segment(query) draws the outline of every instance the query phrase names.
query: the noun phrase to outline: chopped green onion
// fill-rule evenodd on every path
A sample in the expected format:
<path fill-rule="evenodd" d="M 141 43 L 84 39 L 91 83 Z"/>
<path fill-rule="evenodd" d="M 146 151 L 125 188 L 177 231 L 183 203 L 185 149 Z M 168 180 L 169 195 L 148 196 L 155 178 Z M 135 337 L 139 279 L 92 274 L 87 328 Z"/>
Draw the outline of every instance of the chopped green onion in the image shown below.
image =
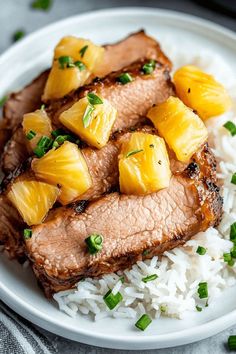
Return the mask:
<path fill-rule="evenodd" d="M 144 250 L 142 254 L 144 255 L 142 256 L 145 256 L 149 254 L 150 252 L 150 250 L 146 249 L 148 250 Z"/>
<path fill-rule="evenodd" d="M 165 313 L 167 310 L 167 306 L 165 305 L 161 305 L 160 307 L 160 311 L 163 313 Z"/>
<path fill-rule="evenodd" d="M 126 154 L 126 158 L 130 157 L 131 156 L 140 152 L 145 151 L 142 149 L 138 149 L 140 150 L 133 150 L 129 152 Z"/>
<path fill-rule="evenodd" d="M 232 258 L 236 258 L 236 246 L 233 246 L 231 250 L 230 251 L 230 255 L 231 253 Z"/>
<path fill-rule="evenodd" d="M 45 104 L 42 104 L 40 108 L 40 110 L 44 111 L 45 109 Z"/>
<path fill-rule="evenodd" d="M 230 350 L 235 350 L 236 348 L 236 335 L 231 335 L 230 337 L 229 335 L 228 342 L 228 346 Z"/>
<path fill-rule="evenodd" d="M 139 329 L 143 331 L 150 325 L 152 321 L 150 317 L 146 314 L 143 314 L 140 318 L 135 324 L 135 326 Z"/>
<path fill-rule="evenodd" d="M 36 146 L 36 148 L 34 150 L 35 155 L 39 158 L 43 157 L 44 156 L 46 152 L 44 148 L 39 146 Z"/>
<path fill-rule="evenodd" d="M 85 128 L 86 128 L 90 125 L 92 118 L 92 112 L 93 112 L 95 108 L 91 105 L 89 103 L 85 110 L 84 114 L 82 118 L 83 123 L 84 127 Z"/>
<path fill-rule="evenodd" d="M 34 9 L 40 10 L 47 11 L 51 8 L 52 4 L 53 1 L 51 0 L 36 0 L 31 3 L 31 7 Z"/>
<path fill-rule="evenodd" d="M 86 68 L 85 64 L 80 61 L 77 61 L 73 64 L 81 71 L 85 70 Z"/>
<path fill-rule="evenodd" d="M 92 234 L 88 237 L 85 240 L 86 243 L 88 248 L 89 253 L 93 255 L 100 251 L 102 248 L 103 239 L 102 235 L 94 233 L 95 234 Z"/>
<path fill-rule="evenodd" d="M 38 142 L 37 145 L 38 146 L 46 149 L 46 150 L 50 148 L 52 144 L 52 139 L 50 139 L 50 138 L 46 136 L 42 136 Z"/>
<path fill-rule="evenodd" d="M 120 292 L 114 295 L 112 292 L 111 288 L 104 296 L 103 299 L 105 303 L 110 310 L 113 310 L 123 299 L 123 298 Z"/>
<path fill-rule="evenodd" d="M 62 56 L 58 58 L 59 66 L 60 69 L 71 68 L 69 67 L 74 67 L 73 59 L 69 56 Z"/>
<path fill-rule="evenodd" d="M 4 106 L 2 105 L 4 105 L 8 98 L 8 96 L 3 96 L 0 100 L 0 108 Z"/>
<path fill-rule="evenodd" d="M 230 253 L 225 253 L 223 254 L 224 262 L 227 262 L 231 261 L 232 258 Z"/>
<path fill-rule="evenodd" d="M 231 178 L 231 183 L 235 185 L 236 185 L 236 173 L 234 173 Z"/>
<path fill-rule="evenodd" d="M 229 122 L 226 122 L 223 126 L 230 132 L 232 136 L 235 136 L 236 134 L 236 125 L 231 121 L 227 121 Z"/>
<path fill-rule="evenodd" d="M 30 239 L 32 236 L 32 230 L 30 229 L 24 229 L 23 234 L 25 240 Z"/>
<path fill-rule="evenodd" d="M 153 281 L 158 278 L 158 275 L 156 274 L 152 274 L 152 275 L 142 278 L 142 281 L 145 283 L 152 281 Z"/>
<path fill-rule="evenodd" d="M 87 94 L 87 98 L 90 104 L 92 105 L 96 105 L 103 104 L 103 103 L 102 99 L 95 94 L 91 92 Z"/>
<path fill-rule="evenodd" d="M 128 73 L 122 73 L 118 78 L 119 81 L 124 85 L 133 81 L 133 80 L 132 76 Z"/>
<path fill-rule="evenodd" d="M 51 135 L 55 138 L 60 135 L 64 135 L 65 133 L 63 129 L 59 128 L 60 129 L 53 130 L 51 133 Z"/>
<path fill-rule="evenodd" d="M 198 294 L 200 299 L 207 298 L 208 296 L 208 287 L 207 282 L 201 282 L 200 284 L 199 282 L 198 289 Z"/>
<path fill-rule="evenodd" d="M 19 30 L 14 33 L 12 38 L 14 42 L 15 42 L 21 39 L 25 36 L 25 31 L 23 30 Z"/>
<path fill-rule="evenodd" d="M 154 60 L 150 60 L 149 62 L 144 64 L 142 68 L 142 70 L 144 73 L 145 74 L 151 74 L 154 70 L 156 66 L 156 61 Z"/>
<path fill-rule="evenodd" d="M 228 260 L 228 266 L 232 267 L 233 265 L 234 267 L 235 262 L 232 258 L 229 262 Z"/>
<path fill-rule="evenodd" d="M 198 253 L 200 255 L 205 255 L 207 250 L 205 250 L 207 249 L 201 246 L 198 246 L 197 251 L 196 249 L 196 253 Z"/>
<path fill-rule="evenodd" d="M 31 130 L 27 133 L 26 137 L 28 140 L 32 140 L 36 135 L 37 134 L 33 131 Z"/>
<path fill-rule="evenodd" d="M 199 313 L 200 312 L 202 311 L 202 307 L 201 307 L 197 305 L 196 304 L 196 309 Z"/>
<path fill-rule="evenodd" d="M 81 48 L 79 52 L 82 58 L 84 57 L 86 50 L 87 52 L 88 46 L 89 45 L 85 45 L 85 46 Z"/>
<path fill-rule="evenodd" d="M 236 222 L 234 222 L 230 227 L 230 239 L 232 242 L 236 242 Z"/>

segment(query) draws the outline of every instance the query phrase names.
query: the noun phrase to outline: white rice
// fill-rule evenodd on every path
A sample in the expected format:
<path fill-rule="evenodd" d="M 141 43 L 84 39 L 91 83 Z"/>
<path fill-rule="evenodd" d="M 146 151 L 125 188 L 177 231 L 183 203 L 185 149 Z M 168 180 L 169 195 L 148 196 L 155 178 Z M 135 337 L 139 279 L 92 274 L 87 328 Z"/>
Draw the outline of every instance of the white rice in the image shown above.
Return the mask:
<path fill-rule="evenodd" d="M 209 132 L 209 138 L 214 148 L 214 152 L 219 161 L 218 177 L 222 180 L 223 185 L 222 192 L 224 199 L 224 212 L 222 222 L 217 229 L 210 228 L 205 232 L 200 232 L 183 246 L 167 252 L 161 257 L 154 257 L 150 260 L 139 262 L 133 266 L 131 270 L 127 270 L 122 273 L 105 275 L 100 279 L 92 279 L 88 278 L 78 283 L 75 289 L 60 292 L 54 295 L 60 309 L 74 318 L 78 312 L 83 315 L 91 315 L 96 320 L 110 316 L 116 318 L 135 318 L 144 313 L 148 313 L 154 318 L 164 315 L 171 317 L 183 318 L 188 311 L 196 311 L 196 305 L 205 306 L 206 300 L 199 300 L 197 291 L 199 282 L 207 281 L 209 296 L 208 301 L 209 305 L 217 297 L 221 294 L 223 290 L 236 284 L 236 265 L 230 267 L 223 261 L 223 254 L 230 251 L 232 243 L 229 239 L 230 225 L 236 221 L 236 201 L 235 186 L 230 182 L 232 174 L 236 171 L 236 136 L 232 137 L 226 129 L 222 127 L 225 122 L 229 120 L 236 122 L 236 99 L 235 95 L 236 87 L 235 75 L 222 57 L 211 52 L 194 53 L 188 50 L 184 51 L 170 46 L 166 51 L 174 63 L 175 68 L 187 64 L 194 64 L 211 73 L 228 88 L 234 100 L 234 106 L 232 110 L 221 116 L 207 121 L 207 125 Z M 108 309 L 103 300 L 103 296 L 110 288 L 115 295 L 119 291 L 123 297 L 123 301 L 112 311 Z M 142 282 L 142 278 L 157 273 L 158 279 L 147 283 Z M 204 247 L 208 250 L 204 256 L 198 255 L 196 251 L 199 245 Z M 124 275 L 124 283 L 119 279 Z"/>

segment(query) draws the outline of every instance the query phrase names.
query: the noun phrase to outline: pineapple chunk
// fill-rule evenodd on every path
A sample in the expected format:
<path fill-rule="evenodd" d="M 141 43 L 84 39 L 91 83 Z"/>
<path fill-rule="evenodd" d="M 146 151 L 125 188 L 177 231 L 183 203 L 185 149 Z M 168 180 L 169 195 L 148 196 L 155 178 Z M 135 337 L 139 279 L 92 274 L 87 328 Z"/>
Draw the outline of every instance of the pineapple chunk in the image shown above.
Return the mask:
<path fill-rule="evenodd" d="M 100 149 L 106 144 L 109 139 L 110 133 L 113 125 L 115 121 L 117 115 L 117 111 L 107 100 L 103 99 L 101 100 L 102 104 L 91 105 L 88 100 L 88 96 L 81 99 L 77 102 L 70 108 L 62 113 L 59 118 L 60 122 L 66 127 L 74 133 L 78 135 L 89 144 L 96 147 Z"/>
<path fill-rule="evenodd" d="M 97 46 L 88 40 L 77 38 L 72 36 L 68 36 L 61 39 L 61 40 L 55 48 L 53 65 L 46 84 L 43 96 L 44 100 L 56 99 L 65 96 L 65 95 L 83 85 L 91 74 L 96 75 L 96 71 L 103 60 L 104 52 L 104 47 Z M 64 57 L 70 60 L 69 65 L 64 64 L 59 61 Z"/>
<path fill-rule="evenodd" d="M 32 162 L 32 169 L 38 178 L 50 183 L 61 186 L 60 202 L 65 205 L 77 199 L 92 186 L 92 181 L 87 166 L 86 162 L 81 152 L 78 148 L 77 145 L 67 141 L 66 141 L 56 150 L 51 150 L 40 159 L 34 159 Z"/>
<path fill-rule="evenodd" d="M 119 156 L 119 173 L 120 189 L 122 193 L 129 194 L 146 194 L 154 192 L 169 186 L 171 175 L 169 158 L 168 155 L 164 140 L 157 136 L 150 134 L 140 132 L 132 133 L 130 140 L 122 144 L 121 154 Z"/>
<path fill-rule="evenodd" d="M 220 115 L 230 109 L 232 103 L 230 98 L 225 88 L 219 83 L 215 80 L 213 76 L 207 74 L 195 66 L 189 65 L 190 66 L 185 66 L 176 71 L 174 75 L 174 81 L 178 97 L 188 106 L 193 109 L 196 110 L 198 115 L 204 120 L 214 116 Z"/>
<path fill-rule="evenodd" d="M 25 114 L 23 117 L 23 124 L 22 122 L 24 132 L 27 136 L 31 131 L 35 133 L 37 134 L 31 139 L 29 139 L 29 144 L 33 151 L 34 150 L 39 140 L 42 136 L 46 136 L 50 137 L 52 129 L 51 122 L 45 110 L 41 109 L 40 110 L 36 110 L 35 112 Z"/>
<path fill-rule="evenodd" d="M 150 109 L 147 115 L 150 118 L 160 134 L 165 140 L 169 146 L 175 153 L 179 161 L 188 162 L 191 157 L 207 139 L 208 133 L 203 121 L 189 108 L 182 103 L 179 98 L 173 97 L 169 97 L 165 102 Z"/>
<path fill-rule="evenodd" d="M 60 190 L 57 186 L 55 186 L 42 182 L 35 180 L 21 179 L 12 184 L 8 193 L 7 194 L 8 199 L 10 200 L 19 212 L 25 222 L 29 225 L 36 225 L 42 223 L 48 212 L 52 207 L 59 196 Z"/>

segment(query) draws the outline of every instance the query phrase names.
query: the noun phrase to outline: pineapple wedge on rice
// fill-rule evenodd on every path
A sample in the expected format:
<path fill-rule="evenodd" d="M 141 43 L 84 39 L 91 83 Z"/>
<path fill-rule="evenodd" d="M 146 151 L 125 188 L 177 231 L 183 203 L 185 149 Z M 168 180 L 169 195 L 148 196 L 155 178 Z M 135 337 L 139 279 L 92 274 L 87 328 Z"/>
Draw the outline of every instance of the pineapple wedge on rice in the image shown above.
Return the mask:
<path fill-rule="evenodd" d="M 17 179 L 10 187 L 7 193 L 7 197 L 12 203 L 16 208 L 22 217 L 25 222 L 30 226 L 35 225 L 42 223 L 47 215 L 48 211 L 52 208 L 58 197 L 60 193 L 60 189 L 56 186 L 51 185 L 47 183 L 32 179 L 24 178 L 23 176 Z"/>
<path fill-rule="evenodd" d="M 45 88 L 43 96 L 43 100 L 47 101 L 48 100 L 60 98 L 72 91 L 83 85 L 92 74 L 96 76 L 96 71 L 103 60 L 104 52 L 104 48 L 96 45 L 90 41 L 72 36 L 68 36 L 61 39 L 57 46 L 55 47 L 53 64 Z"/>
<path fill-rule="evenodd" d="M 151 193 L 167 187 L 169 186 L 171 175 L 169 158 L 164 139 L 151 134 L 139 132 L 135 132 L 131 136 L 130 140 L 122 144 L 122 148 L 119 157 L 119 173 L 120 189 L 122 193 L 139 195 Z"/>
<path fill-rule="evenodd" d="M 184 162 L 188 162 L 193 154 L 194 154 L 207 139 L 208 135 L 207 129 L 200 118 L 178 98 L 174 97 L 169 97 L 165 102 L 150 109 L 147 115 L 151 120 L 161 136 L 163 137 L 168 145 L 175 153 L 179 161 Z"/>
<path fill-rule="evenodd" d="M 80 137 L 89 144 L 99 149 L 106 145 L 109 139 L 111 130 L 117 116 L 117 111 L 109 102 L 109 101 L 98 96 L 91 92 L 86 95 L 88 96 L 81 99 L 77 102 L 72 105 L 69 109 L 61 113 L 59 117 L 60 122 L 67 128 Z"/>
<path fill-rule="evenodd" d="M 38 142 L 42 136 L 46 136 L 50 138 L 52 130 L 51 122 L 45 110 L 43 109 L 39 109 L 34 112 L 28 113 L 23 116 L 23 123 L 22 121 L 23 130 L 29 142 L 29 145 L 33 151 L 36 147 Z"/>
<path fill-rule="evenodd" d="M 192 65 L 188 65 L 181 68 L 176 71 L 174 75 L 174 83 L 176 88 L 177 96 L 189 107 L 196 111 L 199 116 L 204 120 L 205 120 L 211 117 L 219 115 L 229 110 L 232 104 L 230 97 L 223 85 L 216 81 L 214 77 L 204 72 L 197 67 Z"/>
<path fill-rule="evenodd" d="M 61 193 L 58 200 L 64 205 L 65 205 L 76 200 L 92 186 L 92 182 L 86 162 L 81 152 L 76 144 L 66 141 L 57 149 L 52 149 L 41 158 L 32 160 L 32 168 L 35 174 L 39 179 L 55 185 L 61 185 Z"/>

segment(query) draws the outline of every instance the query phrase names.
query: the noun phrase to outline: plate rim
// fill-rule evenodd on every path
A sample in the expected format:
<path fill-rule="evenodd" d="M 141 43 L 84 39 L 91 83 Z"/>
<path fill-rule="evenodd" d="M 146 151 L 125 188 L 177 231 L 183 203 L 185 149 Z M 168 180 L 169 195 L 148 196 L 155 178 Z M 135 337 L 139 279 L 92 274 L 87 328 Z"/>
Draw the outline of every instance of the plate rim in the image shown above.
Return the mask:
<path fill-rule="evenodd" d="M 88 330 L 84 330 L 80 328 L 75 328 L 66 323 L 61 324 L 55 321 L 47 313 L 42 313 L 10 290 L 0 280 L 0 298 L 10 307 L 16 312 L 33 323 L 53 333 L 69 339 L 92 345 L 115 349 L 154 349 L 171 347 L 194 342 L 211 336 L 220 332 L 236 322 L 236 309 L 229 313 L 218 318 L 196 326 L 169 334 L 152 335 L 140 336 L 135 333 L 125 337 L 98 333 L 94 334 L 88 333 Z M 236 44 L 236 33 L 220 25 L 199 17 L 176 11 L 149 7 L 119 7 L 86 12 L 82 14 L 72 16 L 52 23 L 30 34 L 25 38 L 11 47 L 0 56 L 0 64 L 6 61 L 8 57 L 13 55 L 22 47 L 42 36 L 46 33 L 55 29 L 59 26 L 64 26 L 68 23 L 74 22 L 95 17 L 114 15 L 131 15 L 135 16 L 144 12 L 148 15 L 157 16 L 163 16 L 177 20 L 182 20 L 186 23 L 191 23 L 197 26 L 204 27 L 217 34 L 231 40 L 232 44 Z"/>

